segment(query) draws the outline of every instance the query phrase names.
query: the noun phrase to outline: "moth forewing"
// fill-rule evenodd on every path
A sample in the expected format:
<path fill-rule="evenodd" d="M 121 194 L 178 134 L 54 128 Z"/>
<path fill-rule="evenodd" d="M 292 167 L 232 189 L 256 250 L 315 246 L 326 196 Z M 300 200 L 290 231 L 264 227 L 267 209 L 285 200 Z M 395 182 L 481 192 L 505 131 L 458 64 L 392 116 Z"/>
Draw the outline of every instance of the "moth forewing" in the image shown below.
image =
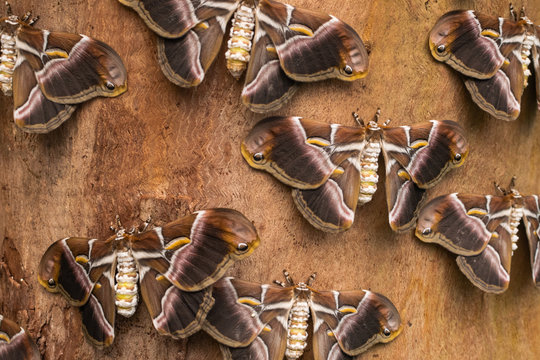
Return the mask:
<path fill-rule="evenodd" d="M 15 322 L 0 315 L 0 359 L 35 360 L 41 359 L 40 353 L 34 341 L 23 328 L 16 324 Z"/>

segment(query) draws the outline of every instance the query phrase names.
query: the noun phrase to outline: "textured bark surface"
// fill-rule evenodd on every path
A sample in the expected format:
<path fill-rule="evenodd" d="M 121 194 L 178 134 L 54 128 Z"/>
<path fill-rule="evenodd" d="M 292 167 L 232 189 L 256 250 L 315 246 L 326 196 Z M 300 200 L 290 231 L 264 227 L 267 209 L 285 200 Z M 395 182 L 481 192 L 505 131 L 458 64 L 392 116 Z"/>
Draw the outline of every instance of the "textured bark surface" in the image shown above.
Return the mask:
<path fill-rule="evenodd" d="M 51 30 L 83 33 L 109 43 L 123 58 L 129 73 L 127 93 L 115 99 L 96 99 L 80 106 L 73 117 L 49 135 L 29 135 L 17 129 L 12 120 L 12 98 L 0 97 L 0 157 L 3 170 L 0 174 L 0 313 L 22 324 L 36 340 L 45 359 L 173 358 L 194 360 L 219 358 L 219 347 L 209 336 L 200 333 L 183 342 L 157 334 L 143 305 L 131 319 L 117 318 L 115 344 L 106 350 L 96 349 L 85 340 L 78 309 L 70 307 L 61 296 L 48 293 L 37 283 L 37 265 L 42 254 L 53 241 L 68 236 L 108 237 L 110 223 L 118 213 L 127 226 L 138 225 L 151 214 L 159 226 L 191 211 L 211 207 L 232 207 L 254 221 L 263 242 L 250 258 L 237 264 L 229 274 L 260 283 L 279 279 L 285 267 L 298 281 L 317 271 L 316 289 L 372 289 L 389 297 L 401 312 L 405 329 L 393 343 L 369 349 L 364 358 L 525 359 L 540 358 L 540 292 L 532 285 L 528 248 L 523 227 L 513 261 L 510 287 L 503 295 L 487 295 L 473 287 L 457 268 L 454 256 L 439 247 L 419 242 L 412 233 L 394 234 L 388 225 L 382 166 L 380 188 L 370 203 L 358 209 L 355 223 L 348 232 L 337 235 L 321 233 L 310 226 L 295 209 L 289 189 L 265 173 L 251 169 L 242 158 L 238 146 L 251 127 L 263 116 L 250 113 L 240 102 L 241 85 L 226 73 L 223 50 L 198 89 L 181 89 L 167 81 L 158 67 L 154 37 L 135 12 L 114 1 L 59 0 L 51 1 L 22 0 L 11 4 L 18 15 L 30 9 L 42 17 L 36 26 Z M 358 31 L 371 49 L 368 77 L 353 83 L 330 81 L 301 85 L 293 100 L 275 114 L 302 116 L 332 123 L 353 124 L 352 110 L 369 120 L 380 106 L 383 118 L 391 118 L 394 125 L 411 124 L 431 119 L 454 119 L 465 127 L 471 147 L 469 160 L 428 193 L 428 198 L 450 192 L 494 193 L 493 181 L 505 184 L 516 174 L 518 189 L 525 194 L 540 193 L 540 141 L 540 116 L 535 105 L 532 85 L 524 92 L 522 113 L 517 121 L 509 123 L 491 118 L 473 103 L 457 73 L 433 59 L 427 47 L 427 34 L 441 14 L 457 8 L 470 8 L 492 15 L 508 16 L 507 1 L 437 0 L 332 1 L 290 0 L 290 4 L 330 13 L 346 21 Z M 540 23 L 540 1 L 523 1 L 530 19 Z"/>

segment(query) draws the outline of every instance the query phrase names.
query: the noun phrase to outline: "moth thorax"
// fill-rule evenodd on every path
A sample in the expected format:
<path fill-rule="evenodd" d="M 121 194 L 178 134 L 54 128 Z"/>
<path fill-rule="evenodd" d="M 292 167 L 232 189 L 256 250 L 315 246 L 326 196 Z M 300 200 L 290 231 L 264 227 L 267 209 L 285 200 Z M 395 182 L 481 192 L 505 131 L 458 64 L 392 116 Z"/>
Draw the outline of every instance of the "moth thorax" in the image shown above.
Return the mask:
<path fill-rule="evenodd" d="M 510 219 L 509 218 L 510 224 L 510 230 L 512 245 L 512 256 L 514 252 L 517 248 L 518 235 L 517 237 L 518 230 L 518 227 L 521 220 L 523 216 L 523 208 L 520 206 L 513 206 L 511 210 Z"/>
<path fill-rule="evenodd" d="M 521 50 L 521 59 L 524 75 L 524 87 L 528 86 L 528 77 L 531 75 L 531 71 L 529 70 L 529 66 L 531 62 L 530 57 L 530 53 L 531 49 L 535 42 L 535 38 L 533 34 L 527 34 L 523 42 Z"/>
<path fill-rule="evenodd" d="M 307 345 L 306 341 L 308 336 L 307 331 L 309 315 L 309 306 L 306 300 L 301 299 L 297 299 L 294 304 L 289 314 L 287 336 L 287 345 L 285 355 L 288 360 L 297 359 L 301 357 Z"/>
<path fill-rule="evenodd" d="M 135 312 L 138 302 L 138 289 L 137 284 L 139 276 L 136 263 L 129 249 L 125 249 L 122 251 L 117 251 L 117 266 L 115 290 L 115 301 L 117 308 L 117 313 L 126 317 L 132 316 Z"/>
<path fill-rule="evenodd" d="M 227 68 L 233 77 L 237 79 L 240 77 L 246 68 L 250 58 L 250 54 L 252 43 L 251 41 L 253 37 L 255 24 L 254 9 L 248 5 L 242 4 L 236 11 L 232 20 L 232 23 L 230 31 L 230 38 L 228 41 L 228 50 L 225 55 L 227 60 Z"/>
<path fill-rule="evenodd" d="M 381 149 L 380 143 L 378 141 L 374 141 L 368 143 L 361 157 L 360 181 L 359 206 L 371 201 L 373 195 L 377 189 L 378 177 L 377 173 L 378 167 L 378 159 Z"/>
<path fill-rule="evenodd" d="M 2 33 L 0 37 L 1 52 L 0 59 L 0 82 L 3 93 L 8 96 L 12 96 L 12 78 L 17 57 L 15 45 L 15 38 L 7 33 Z"/>

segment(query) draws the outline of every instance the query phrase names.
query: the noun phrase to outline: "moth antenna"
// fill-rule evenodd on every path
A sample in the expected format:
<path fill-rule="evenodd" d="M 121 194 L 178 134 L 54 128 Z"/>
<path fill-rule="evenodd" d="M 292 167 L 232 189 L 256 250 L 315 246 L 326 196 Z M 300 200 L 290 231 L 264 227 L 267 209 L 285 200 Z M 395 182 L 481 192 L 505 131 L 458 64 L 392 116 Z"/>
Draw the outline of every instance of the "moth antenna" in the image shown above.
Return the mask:
<path fill-rule="evenodd" d="M 284 269 L 283 272 L 284 278 L 285 276 L 286 283 L 290 285 L 294 285 L 295 284 L 292 278 L 286 269 Z"/>
<path fill-rule="evenodd" d="M 494 185 L 496 189 L 497 190 L 504 195 L 507 195 L 507 191 L 500 186 L 497 182 L 494 182 Z"/>
<path fill-rule="evenodd" d="M 274 283 L 281 286 L 282 287 L 286 287 L 286 284 L 283 282 L 276 280 L 274 280 Z"/>
<path fill-rule="evenodd" d="M 518 19 L 516 19 L 516 15 L 514 7 L 512 3 L 509 4 L 509 9 L 510 15 L 514 22 L 515 21 Z"/>
<path fill-rule="evenodd" d="M 31 11 L 28 11 L 28 13 L 27 11 L 21 19 L 22 22 L 27 22 L 30 18 L 32 14 L 31 15 Z"/>
<path fill-rule="evenodd" d="M 387 119 L 383 124 L 383 126 L 388 126 L 391 121 L 391 119 Z"/>
<path fill-rule="evenodd" d="M 306 282 L 307 286 L 311 286 L 315 280 L 317 273 L 315 272 L 316 273 L 312 273 L 309 277 Z"/>
<path fill-rule="evenodd" d="M 363 119 L 360 118 L 357 112 L 359 110 L 358 108 L 356 112 L 352 112 L 352 115 L 357 124 L 359 124 L 361 126 L 365 126 L 365 124 L 363 120 Z"/>
<path fill-rule="evenodd" d="M 5 3 L 7 16 L 9 17 L 9 16 L 13 15 L 12 9 L 10 4 L 7 0 Z"/>
<path fill-rule="evenodd" d="M 149 216 L 145 222 L 144 222 L 142 230 L 139 231 L 142 232 L 146 231 L 150 224 L 151 224 L 152 220 L 151 216 Z"/>
<path fill-rule="evenodd" d="M 510 191 L 514 189 L 515 188 L 516 176 L 514 175 L 511 179 L 509 186 L 509 189 Z"/>
<path fill-rule="evenodd" d="M 526 18 L 525 11 L 525 7 L 522 5 L 520 12 L 520 18 Z"/>
<path fill-rule="evenodd" d="M 36 23 L 40 18 L 41 17 L 37 16 L 33 18 L 28 22 L 28 25 L 32 26 L 32 25 Z"/>
<path fill-rule="evenodd" d="M 375 123 L 378 123 L 380 116 L 381 110 L 382 109 L 378 108 L 375 114 Z"/>

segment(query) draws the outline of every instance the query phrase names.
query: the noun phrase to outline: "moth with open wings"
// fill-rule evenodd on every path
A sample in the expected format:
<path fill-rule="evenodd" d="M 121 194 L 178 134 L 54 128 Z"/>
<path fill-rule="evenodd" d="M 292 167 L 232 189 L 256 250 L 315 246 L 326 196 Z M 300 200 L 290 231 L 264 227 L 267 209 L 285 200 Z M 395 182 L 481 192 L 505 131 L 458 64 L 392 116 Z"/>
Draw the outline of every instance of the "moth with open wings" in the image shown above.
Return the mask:
<path fill-rule="evenodd" d="M 49 292 L 59 292 L 66 297 L 70 304 L 81 308 L 83 329 L 89 340 L 97 346 L 108 346 L 113 342 L 115 313 L 129 317 L 135 312 L 138 302 L 138 289 L 140 285 L 142 297 L 151 316 L 154 326 L 160 333 L 182 338 L 186 337 L 199 330 L 200 324 L 213 304 L 210 285 L 222 277 L 227 269 L 236 261 L 249 256 L 259 244 L 257 233 L 252 223 L 239 212 L 229 209 L 211 209 L 196 212 L 160 227 L 139 233 L 127 232 L 120 227 L 114 235 L 105 240 L 69 237 L 53 243 L 44 254 L 39 265 L 38 280 Z"/>
<path fill-rule="evenodd" d="M 512 20 L 482 14 L 471 10 L 458 10 L 447 13 L 440 18 L 429 35 L 429 45 L 432 55 L 439 61 L 444 62 L 463 75 L 465 84 L 474 101 L 480 108 L 496 118 L 509 121 L 517 119 L 521 110 L 521 97 L 531 75 L 529 67 L 532 59 L 536 80 L 536 90 L 537 102 L 540 110 L 540 25 L 535 25 L 524 15 L 523 9 L 519 20 L 511 7 Z"/>
<path fill-rule="evenodd" d="M 35 343 L 25 331 L 25 330 L 14 322 L 0 315 L 0 359 L 35 360 L 41 359 L 40 353 Z"/>
<path fill-rule="evenodd" d="M 0 19 L 1 47 L 0 70 L 0 85 L 4 94 L 13 97 L 14 107 L 13 115 L 16 125 L 26 132 L 39 133 L 46 133 L 55 129 L 71 116 L 77 105 L 97 96 L 114 97 L 126 91 L 126 70 L 120 56 L 106 44 L 83 35 L 36 29 L 32 25 L 38 19 L 31 19 L 29 12 L 22 19 L 12 14 L 8 3 L 8 16 Z"/>
<path fill-rule="evenodd" d="M 262 120 L 252 129 L 242 144 L 241 149 L 244 158 L 252 167 L 268 171 L 279 180 L 293 188 L 292 193 L 295 203 L 302 214 L 314 227 L 327 232 L 339 232 L 349 229 L 353 222 L 357 206 L 369 202 L 377 188 L 378 178 L 378 160 L 381 149 L 385 160 L 387 200 L 390 226 L 396 231 L 406 230 L 413 226 L 418 208 L 426 189 L 435 185 L 448 170 L 462 165 L 468 154 L 469 148 L 461 127 L 453 121 L 431 121 L 410 126 L 390 127 L 371 120 L 367 126 L 362 123 L 358 126 L 345 126 L 318 122 L 297 117 L 271 117 Z"/>
<path fill-rule="evenodd" d="M 502 189 L 502 196 L 482 195 L 455 193 L 438 197 L 429 202 L 420 212 L 415 235 L 423 241 L 436 243 L 458 255 L 457 262 L 460 269 L 474 285 L 487 293 L 502 293 L 509 287 L 511 258 L 517 247 L 517 235 L 519 222 L 523 219 L 529 244 L 533 282 L 540 289 L 540 209 L 538 195 L 522 196 L 511 184 L 509 191 Z"/>
<path fill-rule="evenodd" d="M 296 82 L 309 82 L 332 78 L 349 81 L 361 78 L 367 74 L 368 60 L 367 52 L 359 35 L 348 25 L 333 16 L 298 8 L 271 0 L 225 0 L 209 1 L 187 0 L 118 0 L 123 4 L 134 9 L 158 36 L 158 57 L 162 70 L 169 80 L 179 86 L 190 87 L 199 85 L 220 49 L 229 19 L 233 17 L 226 56 L 228 69 L 237 80 L 247 68 L 242 97 L 242 102 L 254 112 L 267 112 L 278 108 L 294 94 Z"/>
<path fill-rule="evenodd" d="M 289 360 L 301 357 L 307 345 L 308 333 L 308 320 L 312 316 L 313 342 L 313 352 L 315 360 L 350 359 L 378 343 L 388 343 L 400 334 L 402 327 L 399 313 L 391 301 L 384 296 L 367 290 L 337 291 L 317 291 L 311 287 L 314 275 L 305 283 L 295 283 L 285 271 L 286 283 L 262 285 L 228 277 L 220 280 L 213 286 L 214 305 L 203 323 L 203 329 L 219 342 L 225 359 L 281 360 L 284 356 Z"/>

